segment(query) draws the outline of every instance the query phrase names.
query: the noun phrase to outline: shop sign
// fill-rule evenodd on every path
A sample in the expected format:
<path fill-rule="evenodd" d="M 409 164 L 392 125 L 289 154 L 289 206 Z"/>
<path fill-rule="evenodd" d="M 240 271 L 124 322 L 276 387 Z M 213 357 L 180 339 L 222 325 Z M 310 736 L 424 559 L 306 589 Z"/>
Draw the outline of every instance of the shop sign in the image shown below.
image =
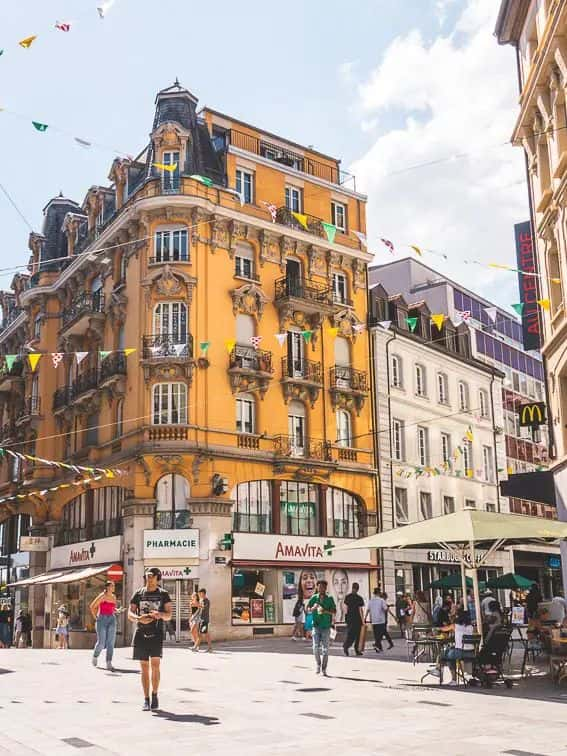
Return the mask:
<path fill-rule="evenodd" d="M 451 563 L 460 564 L 460 561 L 457 555 L 452 552 L 444 550 L 429 550 L 427 556 L 428 562 L 445 563 Z M 481 562 L 485 555 L 484 551 L 475 554 L 475 558 L 477 563 Z M 465 562 L 470 563 L 470 554 L 465 552 L 464 558 Z"/>
<path fill-rule="evenodd" d="M 561 569 L 561 557 L 559 556 L 548 556 L 548 567 L 552 569 Z"/>
<path fill-rule="evenodd" d="M 29 552 L 47 552 L 49 549 L 49 539 L 45 536 L 20 536 L 19 549 L 20 551 Z"/>
<path fill-rule="evenodd" d="M 122 536 L 113 536 L 107 538 L 77 543 L 53 548 L 50 553 L 50 569 L 73 567 L 79 567 L 118 562 L 122 560 Z"/>
<path fill-rule="evenodd" d="M 173 567 L 169 566 L 167 567 L 159 567 L 162 575 L 162 580 L 186 580 L 191 579 L 191 580 L 199 578 L 199 567 L 179 566 Z"/>
<path fill-rule="evenodd" d="M 227 565 L 227 557 L 221 556 L 215 556 L 215 564 L 218 565 Z"/>
<path fill-rule="evenodd" d="M 319 537 L 285 536 L 242 533 L 234 533 L 233 560 L 260 561 L 265 561 L 287 563 L 319 563 L 370 564 L 370 549 L 362 549 L 339 551 L 333 551 L 337 546 L 352 543 L 351 539 L 331 539 Z"/>
<path fill-rule="evenodd" d="M 534 402 L 526 404 L 521 404 L 518 411 L 520 427 L 525 427 L 538 428 L 541 426 L 546 424 L 546 406 L 545 402 Z"/>
<path fill-rule="evenodd" d="M 178 529 L 176 530 L 144 530 L 144 560 L 155 558 L 166 559 L 178 558 L 183 559 L 199 559 L 199 529 Z"/>

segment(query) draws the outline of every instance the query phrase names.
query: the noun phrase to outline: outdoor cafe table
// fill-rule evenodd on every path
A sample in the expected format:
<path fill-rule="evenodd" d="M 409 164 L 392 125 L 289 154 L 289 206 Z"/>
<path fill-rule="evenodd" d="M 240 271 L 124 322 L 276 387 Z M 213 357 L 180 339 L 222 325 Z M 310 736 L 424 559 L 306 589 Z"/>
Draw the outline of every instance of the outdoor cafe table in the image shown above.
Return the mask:
<path fill-rule="evenodd" d="M 421 678 L 421 683 L 428 676 L 436 676 L 436 669 L 439 673 L 439 680 L 441 685 L 441 664 L 444 650 L 454 642 L 453 634 L 445 633 L 439 633 L 416 641 L 416 645 L 421 646 L 426 654 L 427 652 L 431 660 L 434 660 L 435 667 L 428 670 Z"/>

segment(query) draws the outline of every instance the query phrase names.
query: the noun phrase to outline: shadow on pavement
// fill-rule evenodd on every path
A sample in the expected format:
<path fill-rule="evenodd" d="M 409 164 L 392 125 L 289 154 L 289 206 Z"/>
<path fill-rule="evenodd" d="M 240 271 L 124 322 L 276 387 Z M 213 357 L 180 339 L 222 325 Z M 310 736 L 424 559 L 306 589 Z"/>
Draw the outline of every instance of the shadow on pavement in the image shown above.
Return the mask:
<path fill-rule="evenodd" d="M 177 714 L 172 712 L 161 710 L 157 710 L 159 711 L 153 712 L 153 716 L 159 718 L 174 722 L 189 723 L 196 723 L 208 726 L 220 724 L 220 720 L 216 717 L 211 717 L 193 714 Z"/>
<path fill-rule="evenodd" d="M 120 673 L 121 674 L 140 674 L 140 669 L 123 668 L 119 668 L 115 667 L 113 671 L 108 670 L 105 668 L 100 668 L 101 670 L 110 674 Z"/>
<path fill-rule="evenodd" d="M 361 682 L 383 684 L 383 680 L 361 678 L 336 675 L 331 675 L 332 679 L 337 679 L 350 681 Z"/>

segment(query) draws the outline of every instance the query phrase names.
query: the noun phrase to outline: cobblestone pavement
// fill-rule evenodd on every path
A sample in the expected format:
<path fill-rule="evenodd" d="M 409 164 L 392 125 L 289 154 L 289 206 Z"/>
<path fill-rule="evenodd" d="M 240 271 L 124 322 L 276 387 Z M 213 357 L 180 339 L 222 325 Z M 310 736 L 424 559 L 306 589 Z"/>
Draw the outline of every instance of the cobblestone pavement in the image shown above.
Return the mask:
<path fill-rule="evenodd" d="M 337 646 L 333 650 L 327 679 L 315 674 L 308 643 L 264 639 L 247 642 L 217 644 L 214 653 L 193 653 L 182 647 L 165 648 L 159 710 L 155 713 L 143 712 L 139 676 L 129 648 L 116 650 L 116 673 L 92 668 L 89 651 L 0 650 L 0 754 L 73 754 L 83 750 L 88 754 L 166 754 L 172 756 L 179 754 L 263 754 L 274 756 L 309 754 L 369 755 L 430 754 L 455 756 L 508 754 L 518 756 L 567 754 L 567 690 L 557 689 L 541 678 L 533 677 L 506 691 L 502 686 L 485 692 L 440 686 L 432 679 L 429 687 L 418 683 L 427 665 L 411 666 L 399 651 L 397 657 L 368 650 L 364 657 L 345 657 Z"/>

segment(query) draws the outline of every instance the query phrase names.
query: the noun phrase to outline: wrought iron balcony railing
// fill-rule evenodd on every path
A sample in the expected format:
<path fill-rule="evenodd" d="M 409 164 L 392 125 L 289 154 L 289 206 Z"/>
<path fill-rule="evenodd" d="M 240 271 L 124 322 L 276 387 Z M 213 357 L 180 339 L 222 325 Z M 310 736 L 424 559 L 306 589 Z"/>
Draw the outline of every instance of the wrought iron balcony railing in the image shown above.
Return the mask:
<path fill-rule="evenodd" d="M 332 296 L 330 290 L 327 286 L 304 279 L 297 279 L 284 277 L 276 280 L 275 285 L 275 298 L 276 302 L 289 298 L 293 298 L 306 300 L 317 305 L 330 305 L 332 302 Z"/>
<path fill-rule="evenodd" d="M 306 437 L 292 436 L 283 436 L 275 436 L 273 440 L 274 446 L 274 451 L 277 456 L 305 458 L 326 461 L 330 460 L 330 451 L 329 444 L 324 441 Z"/>
<path fill-rule="evenodd" d="M 116 375 L 126 375 L 127 371 L 127 359 L 123 352 L 118 352 L 109 356 L 104 360 L 102 362 L 100 368 L 100 382 L 103 382 Z"/>
<path fill-rule="evenodd" d="M 94 293 L 84 293 L 75 298 L 69 307 L 64 308 L 62 320 L 64 327 L 83 315 L 93 313 L 104 313 L 104 293 L 100 290 Z"/>
<path fill-rule="evenodd" d="M 181 510 L 179 511 L 156 511 L 155 516 L 155 529 L 185 529 L 190 527 L 191 517 L 189 510 Z"/>
<path fill-rule="evenodd" d="M 282 358 L 281 364 L 282 366 L 282 375 L 283 379 L 300 380 L 308 381 L 322 386 L 322 367 L 321 363 L 303 359 L 299 360 L 293 359 L 288 356 Z"/>
<path fill-rule="evenodd" d="M 87 392 L 97 388 L 99 384 L 99 373 L 97 369 L 92 369 L 80 375 L 77 378 L 73 383 L 70 390 L 69 399 L 73 400 Z"/>
<path fill-rule="evenodd" d="M 22 377 L 24 364 L 22 359 L 19 358 L 14 361 L 11 368 L 7 366 L 4 359 L 2 359 L 2 365 L 0 368 L 0 380 L 7 378 L 17 378 Z"/>
<path fill-rule="evenodd" d="M 230 354 L 229 359 L 229 369 L 239 369 L 269 373 L 273 373 L 272 356 L 271 351 L 257 350 L 252 347 L 237 344 Z"/>
<path fill-rule="evenodd" d="M 53 412 L 63 408 L 69 404 L 70 398 L 70 391 L 69 387 L 65 386 L 66 387 L 61 387 L 56 390 L 53 395 L 53 401 L 52 406 Z"/>
<path fill-rule="evenodd" d="M 40 414 L 41 404 L 39 396 L 32 396 L 26 398 L 23 405 L 18 414 L 18 419 L 26 417 L 36 416 Z"/>
<path fill-rule="evenodd" d="M 348 366 L 334 366 L 330 371 L 330 385 L 332 389 L 347 390 L 368 393 L 368 377 L 366 371 L 360 371 Z"/>
<path fill-rule="evenodd" d="M 189 359 L 193 358 L 193 337 L 191 334 L 169 333 L 164 333 L 157 335 L 147 335 L 143 337 L 143 346 L 142 355 L 144 360 L 160 360 L 166 358 Z"/>

